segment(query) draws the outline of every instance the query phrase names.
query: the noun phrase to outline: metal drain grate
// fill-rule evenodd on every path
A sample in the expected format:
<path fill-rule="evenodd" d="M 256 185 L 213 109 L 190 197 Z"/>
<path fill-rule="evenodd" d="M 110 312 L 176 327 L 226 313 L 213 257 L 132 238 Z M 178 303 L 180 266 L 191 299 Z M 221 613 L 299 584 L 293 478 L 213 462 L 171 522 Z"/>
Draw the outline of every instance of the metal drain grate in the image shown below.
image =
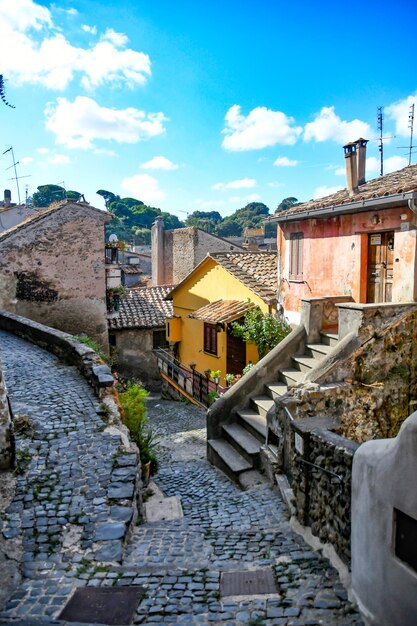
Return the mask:
<path fill-rule="evenodd" d="M 275 581 L 274 575 L 272 569 L 265 568 L 260 570 L 225 572 L 221 574 L 220 581 L 220 594 L 222 597 L 227 596 L 245 596 L 271 594 L 276 594 L 278 590 Z"/>
<path fill-rule="evenodd" d="M 144 595 L 145 591 L 143 587 L 137 586 L 127 586 L 125 587 L 104 587 L 98 588 L 92 587 L 80 588 L 76 590 L 62 611 L 58 619 L 70 622 L 92 623 L 103 624 L 112 626 L 127 625 L 131 623 L 139 602 Z"/>

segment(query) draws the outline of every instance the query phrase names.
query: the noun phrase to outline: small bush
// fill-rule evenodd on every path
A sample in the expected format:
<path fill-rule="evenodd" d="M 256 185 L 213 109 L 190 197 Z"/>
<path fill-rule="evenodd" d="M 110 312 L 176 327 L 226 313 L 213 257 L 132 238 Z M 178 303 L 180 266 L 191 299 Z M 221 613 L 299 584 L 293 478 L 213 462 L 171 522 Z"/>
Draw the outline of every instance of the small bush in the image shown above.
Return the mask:
<path fill-rule="evenodd" d="M 157 470 L 158 464 L 155 452 L 155 439 L 149 424 L 144 400 L 150 394 L 144 388 L 137 384 L 128 385 L 127 391 L 119 394 L 119 398 L 123 413 L 123 421 L 129 430 L 132 441 L 138 446 L 140 454 L 141 463 L 145 464 L 150 461 L 151 463 L 151 473 Z"/>
<path fill-rule="evenodd" d="M 86 335 L 73 335 L 73 340 L 80 343 L 86 345 L 96 352 L 96 353 L 104 362 L 109 362 L 110 358 L 103 350 L 102 346 L 97 342 L 88 336 Z"/>

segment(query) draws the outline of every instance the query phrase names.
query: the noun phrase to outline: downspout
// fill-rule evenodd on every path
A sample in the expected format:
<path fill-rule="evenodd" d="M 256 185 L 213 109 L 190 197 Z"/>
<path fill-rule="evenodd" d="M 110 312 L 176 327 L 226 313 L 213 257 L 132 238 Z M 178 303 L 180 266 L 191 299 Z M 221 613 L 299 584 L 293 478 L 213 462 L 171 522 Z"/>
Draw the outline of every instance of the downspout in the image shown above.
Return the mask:
<path fill-rule="evenodd" d="M 414 198 L 410 198 L 408 201 L 408 206 L 413 213 L 415 218 L 417 218 L 417 207 L 416 202 Z"/>

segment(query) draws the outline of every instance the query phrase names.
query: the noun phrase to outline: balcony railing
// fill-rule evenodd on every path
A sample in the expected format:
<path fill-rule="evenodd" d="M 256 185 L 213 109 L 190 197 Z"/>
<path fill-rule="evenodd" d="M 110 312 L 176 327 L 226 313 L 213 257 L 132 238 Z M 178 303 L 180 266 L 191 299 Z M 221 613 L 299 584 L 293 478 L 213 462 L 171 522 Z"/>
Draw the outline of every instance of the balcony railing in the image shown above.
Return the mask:
<path fill-rule="evenodd" d="M 118 264 L 119 262 L 119 250 L 117 247 L 107 246 L 105 248 L 105 263 L 108 264 Z"/>
<path fill-rule="evenodd" d="M 221 394 L 225 389 L 203 374 L 194 369 L 188 368 L 175 359 L 170 353 L 162 349 L 153 350 L 157 358 L 159 371 L 167 378 L 174 383 L 177 388 L 184 391 L 186 395 L 190 396 L 200 404 L 205 407 L 209 407 L 209 393 L 213 391 Z"/>

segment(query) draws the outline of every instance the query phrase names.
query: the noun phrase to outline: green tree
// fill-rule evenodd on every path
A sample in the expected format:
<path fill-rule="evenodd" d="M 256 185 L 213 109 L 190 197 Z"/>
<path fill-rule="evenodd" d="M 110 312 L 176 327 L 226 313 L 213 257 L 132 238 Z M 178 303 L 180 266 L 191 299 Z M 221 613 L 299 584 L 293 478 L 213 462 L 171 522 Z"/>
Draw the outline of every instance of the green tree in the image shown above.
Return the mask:
<path fill-rule="evenodd" d="M 288 323 L 282 318 L 278 319 L 269 314 L 264 314 L 258 306 L 254 306 L 245 315 L 243 323 L 235 322 L 232 325 L 232 334 L 247 343 L 251 343 L 256 345 L 260 359 L 261 359 L 274 347 L 288 335 L 291 329 Z"/>
<path fill-rule="evenodd" d="M 81 196 L 80 192 L 71 190 L 67 192 L 63 187 L 53 184 L 49 184 L 45 185 L 37 186 L 38 191 L 33 194 L 32 198 L 33 206 L 36 207 L 46 207 L 55 202 L 66 199 L 66 198 L 78 200 Z"/>
<path fill-rule="evenodd" d="M 288 209 L 299 204 L 298 199 L 294 197 L 287 197 L 282 200 L 277 207 L 275 213 L 279 213 L 280 212 Z"/>

